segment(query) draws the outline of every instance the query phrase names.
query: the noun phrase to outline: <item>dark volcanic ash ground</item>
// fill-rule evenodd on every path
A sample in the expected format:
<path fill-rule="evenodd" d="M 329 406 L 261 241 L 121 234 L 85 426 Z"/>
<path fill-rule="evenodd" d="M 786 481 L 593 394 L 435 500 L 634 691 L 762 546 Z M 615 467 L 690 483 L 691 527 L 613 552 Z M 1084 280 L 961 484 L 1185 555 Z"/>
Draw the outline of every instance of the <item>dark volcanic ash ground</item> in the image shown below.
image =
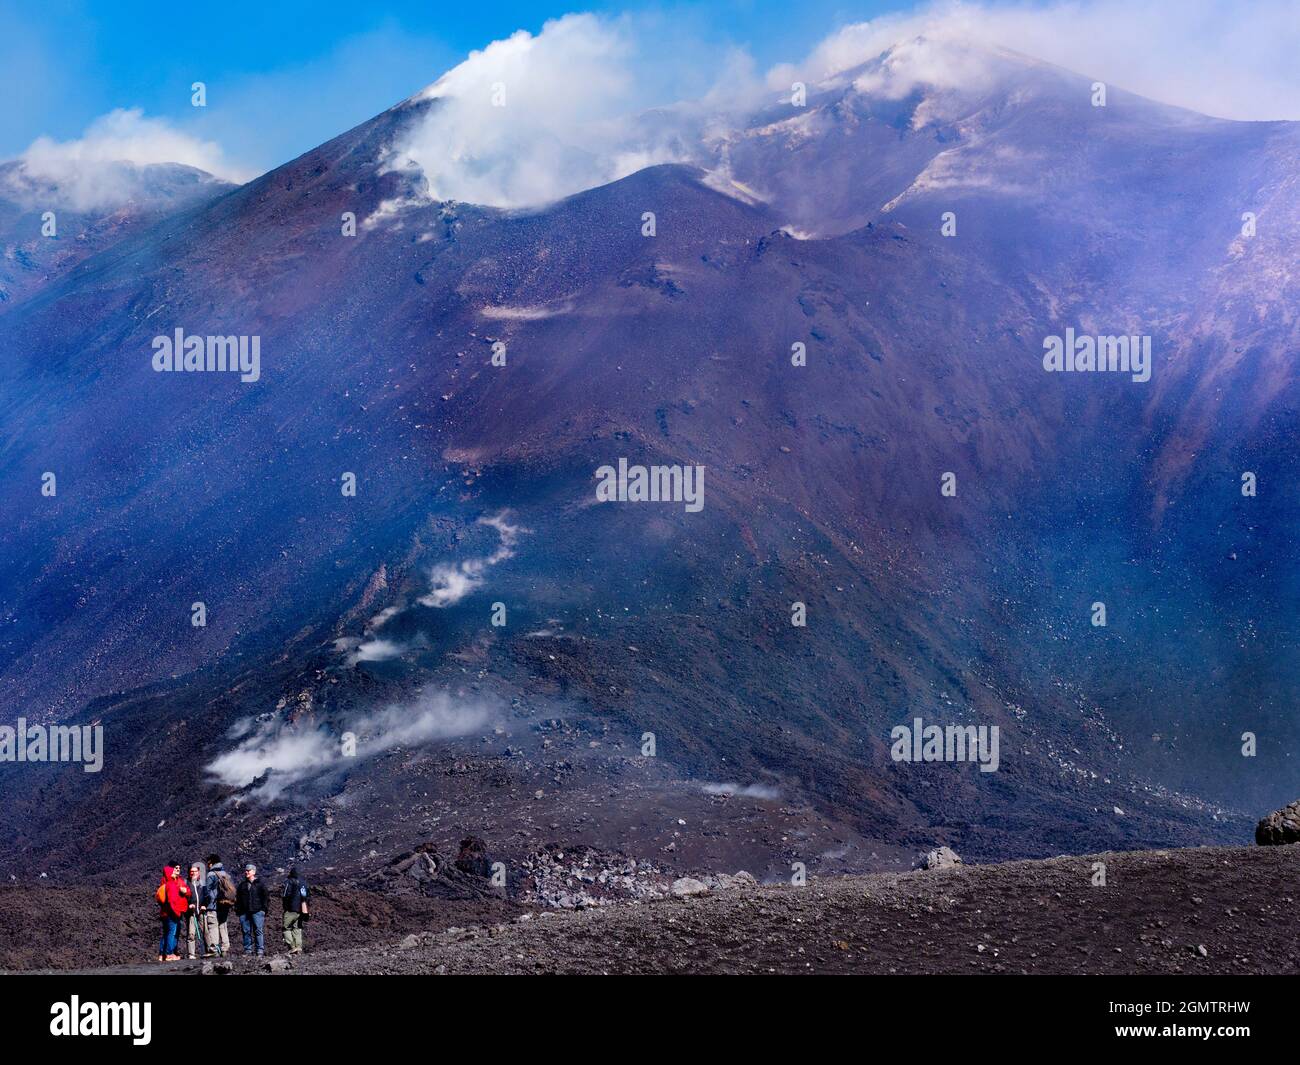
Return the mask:
<path fill-rule="evenodd" d="M 1217 848 L 1117 853 L 904 873 L 810 879 L 805 887 L 736 885 L 695 895 L 563 911 L 441 904 L 422 910 L 385 907 L 381 920 L 358 897 L 327 896 L 308 930 L 312 950 L 304 956 L 259 962 L 236 954 L 227 971 L 237 973 L 347 974 L 542 973 L 814 973 L 1193 974 L 1300 973 L 1300 949 L 1292 921 L 1300 886 L 1300 845 L 1260 848 Z M 69 892 L 26 892 L 24 909 L 0 891 L 5 931 L 42 908 L 51 924 L 72 901 Z M 115 965 L 104 972 L 220 973 L 210 965 L 184 962 L 170 965 Z M 130 956 L 133 944 L 121 938 L 122 960 Z M 1099 862 L 1105 866 L 1105 886 L 1096 886 Z"/>

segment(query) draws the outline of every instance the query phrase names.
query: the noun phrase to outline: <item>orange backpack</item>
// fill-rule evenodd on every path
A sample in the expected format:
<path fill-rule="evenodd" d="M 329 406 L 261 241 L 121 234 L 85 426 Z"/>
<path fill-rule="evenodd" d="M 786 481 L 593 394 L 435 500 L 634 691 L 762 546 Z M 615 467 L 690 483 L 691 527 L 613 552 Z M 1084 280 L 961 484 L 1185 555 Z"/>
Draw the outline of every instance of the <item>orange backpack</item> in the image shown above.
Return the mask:
<path fill-rule="evenodd" d="M 156 901 L 161 905 L 166 905 L 167 901 L 167 887 L 165 882 L 160 884 L 155 893 Z"/>

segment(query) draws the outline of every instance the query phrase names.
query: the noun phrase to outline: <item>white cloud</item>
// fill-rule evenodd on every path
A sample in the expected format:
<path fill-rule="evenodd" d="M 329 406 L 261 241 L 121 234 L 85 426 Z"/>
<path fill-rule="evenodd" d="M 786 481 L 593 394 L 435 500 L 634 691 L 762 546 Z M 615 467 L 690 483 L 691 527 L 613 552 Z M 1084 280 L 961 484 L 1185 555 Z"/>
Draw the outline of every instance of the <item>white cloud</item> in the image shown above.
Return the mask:
<path fill-rule="evenodd" d="M 706 782 L 701 785 L 702 792 L 715 796 L 753 798 L 761 800 L 776 800 L 780 798 L 780 790 L 771 786 L 758 784 L 742 785 L 732 782 Z"/>
<path fill-rule="evenodd" d="M 219 756 L 205 768 L 220 784 L 242 788 L 265 773 L 272 773 L 277 779 L 266 786 L 273 787 L 273 797 L 290 784 L 327 767 L 339 754 L 339 742 L 321 730 L 297 731 L 277 723 L 265 724 L 231 751 Z"/>
<path fill-rule="evenodd" d="M 236 747 L 213 760 L 205 769 L 217 783 L 242 789 L 267 773 L 267 779 L 251 794 L 253 798 L 265 801 L 273 800 L 295 784 L 334 769 L 353 764 L 399 746 L 411 746 L 484 731 L 497 719 L 497 709 L 485 703 L 456 701 L 444 692 L 420 696 L 415 702 L 390 705 L 371 714 L 349 718 L 336 735 L 319 728 L 298 728 L 279 719 L 264 722 L 251 730 L 246 720 L 235 733 L 243 737 Z M 344 756 L 340 737 L 344 731 L 350 731 L 357 737 L 355 756 Z"/>
<path fill-rule="evenodd" d="M 395 605 L 384 608 L 371 618 L 368 624 L 368 628 L 372 630 L 376 630 L 381 627 L 394 616 L 400 612 L 401 608 Z"/>
<path fill-rule="evenodd" d="M 1219 117 L 1249 120 L 1300 118 L 1300 21 L 1293 0 L 1258 0 L 1246 6 L 1235 0 L 1090 0 L 1059 2 L 1046 4 L 941 2 L 917 7 L 915 11 L 848 25 L 826 38 L 802 63 L 775 68 L 769 76 L 769 87 L 787 90 L 795 77 L 816 83 L 868 61 L 894 45 L 923 35 L 931 45 L 903 47 L 892 69 L 862 87 L 896 97 L 917 84 L 970 87 L 982 74 L 960 57 L 960 45 L 968 43 L 1010 49 L 1153 99 Z"/>
<path fill-rule="evenodd" d="M 453 199 L 501 207 L 526 207 L 544 204 L 581 190 L 613 181 L 656 163 L 689 161 L 697 147 L 708 115 L 724 109 L 746 91 L 758 87 L 742 54 L 723 56 L 719 80 L 691 105 L 678 102 L 672 86 L 690 82 L 682 51 L 658 34 L 640 34 L 633 19 L 576 14 L 549 21 L 537 35 L 521 30 L 474 53 L 419 95 L 437 101 L 426 120 L 396 145 L 387 165 L 392 169 L 421 168 L 434 199 Z"/>
<path fill-rule="evenodd" d="M 218 145 L 184 133 L 163 120 L 145 117 L 140 109 L 118 109 L 95 120 L 80 139 L 61 142 L 43 136 L 34 141 L 17 160 L 21 167 L 12 179 L 15 194 L 54 187 L 59 202 L 78 210 L 109 208 L 156 194 L 149 166 L 172 163 L 193 167 L 229 181 L 243 181 L 249 176 L 226 162 Z"/>
<path fill-rule="evenodd" d="M 572 310 L 572 304 L 567 302 L 556 306 L 526 306 L 488 305 L 480 308 L 479 313 L 484 317 L 496 320 L 519 321 L 537 321 L 568 313 Z"/>
<path fill-rule="evenodd" d="M 348 656 L 347 661 L 348 665 L 354 665 L 359 662 L 376 661 L 385 661 L 399 656 L 406 649 L 403 645 L 396 642 L 380 638 L 376 638 L 359 644 Z"/>
<path fill-rule="evenodd" d="M 488 556 L 458 562 L 435 565 L 430 573 L 430 591 L 418 600 L 421 605 L 439 608 L 454 605 L 482 584 L 487 569 L 513 556 L 515 544 L 520 535 L 529 531 L 510 524 L 504 513 L 479 519 L 479 523 L 496 529 L 500 537 L 498 547 Z"/>

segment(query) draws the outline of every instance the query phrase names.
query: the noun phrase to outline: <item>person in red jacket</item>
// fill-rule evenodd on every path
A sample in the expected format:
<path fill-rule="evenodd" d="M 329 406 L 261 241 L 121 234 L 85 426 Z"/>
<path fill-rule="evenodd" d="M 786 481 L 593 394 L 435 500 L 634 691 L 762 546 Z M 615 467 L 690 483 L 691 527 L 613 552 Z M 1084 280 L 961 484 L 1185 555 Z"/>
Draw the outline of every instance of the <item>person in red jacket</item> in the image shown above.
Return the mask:
<path fill-rule="evenodd" d="M 187 913 L 189 905 L 189 888 L 181 878 L 178 867 L 169 865 L 163 868 L 162 880 L 156 895 L 159 903 L 161 930 L 159 949 L 159 962 L 180 960 L 176 950 L 180 922 Z"/>

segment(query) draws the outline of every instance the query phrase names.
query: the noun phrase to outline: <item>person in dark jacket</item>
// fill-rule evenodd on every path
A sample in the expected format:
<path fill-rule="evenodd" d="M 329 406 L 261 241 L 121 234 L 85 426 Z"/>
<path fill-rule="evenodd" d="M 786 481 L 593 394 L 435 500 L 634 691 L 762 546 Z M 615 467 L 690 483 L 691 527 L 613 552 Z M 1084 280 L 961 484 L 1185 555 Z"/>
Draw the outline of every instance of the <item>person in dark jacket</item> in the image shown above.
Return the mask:
<path fill-rule="evenodd" d="M 259 958 L 265 955 L 264 923 L 268 906 L 268 894 L 264 883 L 257 879 L 256 866 L 250 862 L 244 868 L 244 878 L 237 888 L 236 911 L 239 916 L 243 933 L 244 954 L 256 953 Z"/>
<path fill-rule="evenodd" d="M 282 892 L 283 918 L 283 938 L 290 954 L 303 953 L 303 923 L 308 915 L 308 887 L 295 868 L 291 867 Z"/>
<path fill-rule="evenodd" d="M 212 854 L 207 857 L 208 872 L 198 900 L 204 927 L 204 936 L 208 957 L 229 955 L 230 945 L 227 921 L 234 904 L 235 886 L 230 880 L 218 855 Z"/>

